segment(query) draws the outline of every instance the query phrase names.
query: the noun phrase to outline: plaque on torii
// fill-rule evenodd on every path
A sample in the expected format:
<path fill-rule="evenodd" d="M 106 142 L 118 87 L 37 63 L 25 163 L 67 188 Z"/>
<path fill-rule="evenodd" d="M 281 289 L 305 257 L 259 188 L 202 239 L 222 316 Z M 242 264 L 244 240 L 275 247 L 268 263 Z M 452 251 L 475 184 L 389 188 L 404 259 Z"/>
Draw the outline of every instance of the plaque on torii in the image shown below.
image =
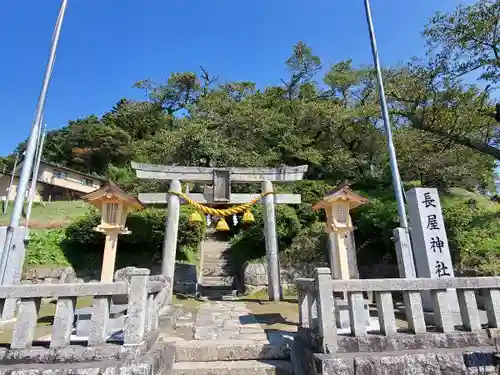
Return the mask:
<path fill-rule="evenodd" d="M 281 291 L 275 216 L 275 204 L 301 204 L 301 198 L 299 194 L 268 194 L 273 192 L 272 182 L 290 182 L 302 180 L 309 166 L 285 166 L 274 168 L 234 168 L 188 167 L 145 164 L 132 162 L 132 166 L 136 171 L 136 176 L 140 179 L 159 180 L 170 181 L 170 191 L 181 194 L 181 185 L 179 181 L 212 184 L 212 188 L 206 188 L 202 194 L 189 193 L 189 197 L 199 204 L 244 204 L 260 197 L 260 194 L 231 194 L 231 183 L 249 183 L 262 182 L 262 193 L 266 194 L 262 199 L 264 207 L 264 224 L 266 249 L 268 264 L 268 291 L 270 300 L 279 300 L 282 296 Z M 180 203 L 179 195 L 166 193 L 145 193 L 139 194 L 139 200 L 146 204 L 163 204 L 168 203 L 168 213 L 165 234 L 162 265 L 162 271 L 166 278 L 172 282 L 174 276 Z M 172 300 L 170 295 L 167 300 Z"/>

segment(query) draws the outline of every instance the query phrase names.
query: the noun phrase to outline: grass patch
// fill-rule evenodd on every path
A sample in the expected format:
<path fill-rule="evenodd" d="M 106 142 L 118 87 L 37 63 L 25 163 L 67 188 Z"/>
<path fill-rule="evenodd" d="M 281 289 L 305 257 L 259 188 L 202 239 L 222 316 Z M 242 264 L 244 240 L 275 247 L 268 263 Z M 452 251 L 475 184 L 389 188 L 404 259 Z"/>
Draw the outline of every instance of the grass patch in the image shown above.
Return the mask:
<path fill-rule="evenodd" d="M 30 228 L 37 229 L 46 229 L 66 227 L 74 220 L 86 214 L 90 208 L 82 201 L 59 201 L 57 202 L 46 202 L 44 206 L 40 204 L 33 204 L 30 220 Z M 0 215 L 0 225 L 7 225 L 10 221 L 10 217 L 12 213 L 13 206 L 13 202 L 9 202 L 9 206 L 6 215 Z M 22 219 L 21 224 L 25 224 L 25 220 Z"/>
<path fill-rule="evenodd" d="M 172 298 L 172 304 L 175 305 L 181 305 L 191 312 L 196 311 L 199 306 L 204 302 L 196 299 L 196 298 L 188 296 L 178 294 L 174 294 Z"/>

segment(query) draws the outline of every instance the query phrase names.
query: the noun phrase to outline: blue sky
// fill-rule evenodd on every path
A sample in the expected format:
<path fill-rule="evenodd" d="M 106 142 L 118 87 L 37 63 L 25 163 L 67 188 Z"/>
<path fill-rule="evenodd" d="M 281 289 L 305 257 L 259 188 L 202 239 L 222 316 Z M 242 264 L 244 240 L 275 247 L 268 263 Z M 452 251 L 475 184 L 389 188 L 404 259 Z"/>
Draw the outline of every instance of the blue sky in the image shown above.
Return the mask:
<path fill-rule="evenodd" d="M 45 120 L 50 130 L 64 126 L 68 120 L 106 112 L 122 97 L 141 99 L 144 93 L 131 87 L 135 81 L 146 78 L 162 81 L 173 71 L 199 71 L 200 64 L 223 80 L 251 80 L 262 86 L 278 83 L 286 74 L 284 63 L 294 43 L 301 39 L 311 46 L 327 65 L 350 57 L 358 64 L 372 63 L 362 0 L 315 0 L 308 2 L 301 0 L 255 0 L 251 2 L 220 0 L 209 1 L 129 0 L 70 0 L 58 50 L 57 60 L 45 109 Z M 60 4 L 59 0 L 3 0 L 0 13 L 0 44 L 2 51 L 0 62 L 0 125 L 3 133 L 0 139 L 0 155 L 6 155 L 29 134 L 42 80 L 54 25 Z M 424 43 L 420 33 L 430 16 L 436 11 L 452 10 L 463 0 L 371 0 L 382 63 L 387 66 L 424 52 Z"/>

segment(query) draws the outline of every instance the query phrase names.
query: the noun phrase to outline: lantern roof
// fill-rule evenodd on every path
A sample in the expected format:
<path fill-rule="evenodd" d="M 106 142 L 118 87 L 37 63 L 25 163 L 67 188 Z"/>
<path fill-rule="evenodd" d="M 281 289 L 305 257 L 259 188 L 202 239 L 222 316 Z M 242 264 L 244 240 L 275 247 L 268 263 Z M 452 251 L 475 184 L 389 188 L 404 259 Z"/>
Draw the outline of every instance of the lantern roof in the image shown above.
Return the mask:
<path fill-rule="evenodd" d="M 86 195 L 81 197 L 82 200 L 99 208 L 105 203 L 112 201 L 114 202 L 121 203 L 125 206 L 134 209 L 141 209 L 145 207 L 137 198 L 128 194 L 111 181 L 108 181 L 105 185 L 98 189 Z"/>
<path fill-rule="evenodd" d="M 354 192 L 346 185 L 341 185 L 340 187 L 327 194 L 323 199 L 316 203 L 313 207 L 314 210 L 324 209 L 331 206 L 337 202 L 341 201 L 349 203 L 349 210 L 365 204 L 370 200 L 361 196 Z"/>

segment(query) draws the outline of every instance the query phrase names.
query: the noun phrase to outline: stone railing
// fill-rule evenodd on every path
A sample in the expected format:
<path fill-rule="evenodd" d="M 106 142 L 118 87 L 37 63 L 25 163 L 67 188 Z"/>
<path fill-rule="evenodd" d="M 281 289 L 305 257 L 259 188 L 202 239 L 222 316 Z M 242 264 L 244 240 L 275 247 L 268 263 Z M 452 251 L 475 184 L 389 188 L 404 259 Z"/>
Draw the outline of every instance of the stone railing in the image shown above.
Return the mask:
<path fill-rule="evenodd" d="M 410 332 L 417 334 L 427 333 L 427 329 L 422 302 L 422 293 L 430 293 L 433 307 L 434 326 L 438 332 L 451 333 L 455 331 L 453 309 L 459 309 L 463 328 L 470 332 L 482 331 L 479 309 L 475 293 L 481 290 L 486 313 L 488 328 L 500 328 L 500 277 L 455 278 L 437 279 L 374 279 L 336 280 L 332 279 L 328 268 L 317 268 L 313 279 L 297 279 L 297 285 L 299 308 L 299 328 L 306 328 L 318 334 L 317 349 L 323 352 L 337 352 L 339 338 L 337 334 L 338 302 L 333 296 L 337 294 L 346 294 L 351 336 L 361 337 L 366 335 L 367 319 L 366 301 L 363 293 L 375 293 L 380 332 L 384 336 L 398 335 L 396 323 L 393 293 L 403 294 L 404 311 Z M 458 306 L 453 306 L 449 298 L 450 289 L 455 289 L 458 299 Z"/>
<path fill-rule="evenodd" d="M 30 353 L 32 347 L 39 345 L 47 347 L 47 343 L 39 342 L 35 336 L 37 322 L 42 299 L 51 298 L 57 299 L 56 310 L 50 336 L 49 351 L 54 355 L 60 355 L 64 349 L 71 354 L 71 361 L 95 359 L 95 353 L 100 352 L 99 359 L 103 358 L 102 346 L 123 346 L 129 348 L 139 347 L 145 343 L 158 326 L 160 311 L 164 304 L 169 286 L 161 275 L 150 278 L 148 269 L 134 269 L 128 271 L 128 281 L 119 281 L 111 283 L 88 283 L 72 284 L 0 286 L 0 307 L 4 306 L 6 299 L 17 299 L 19 304 L 16 320 L 13 324 L 13 328 L 9 350 L 23 350 L 23 356 L 32 360 Z M 88 338 L 84 344 L 79 356 L 75 356 L 75 351 L 69 348 L 77 346 L 82 347 L 82 342 L 78 339 L 78 345 L 71 340 L 75 318 L 76 298 L 93 296 Z M 123 330 L 123 338 L 112 344 L 108 344 L 109 331 L 108 325 L 113 297 L 125 297 L 127 302 L 124 308 L 126 312 L 126 318 Z M 40 356 L 41 347 L 34 347 L 32 355 L 42 361 L 47 361 L 47 356 Z M 2 352 L 0 356 L 4 358 L 15 357 Z M 116 357 L 116 351 L 109 351 L 110 357 Z M 65 360 L 63 355 L 58 357 L 61 362 Z"/>

